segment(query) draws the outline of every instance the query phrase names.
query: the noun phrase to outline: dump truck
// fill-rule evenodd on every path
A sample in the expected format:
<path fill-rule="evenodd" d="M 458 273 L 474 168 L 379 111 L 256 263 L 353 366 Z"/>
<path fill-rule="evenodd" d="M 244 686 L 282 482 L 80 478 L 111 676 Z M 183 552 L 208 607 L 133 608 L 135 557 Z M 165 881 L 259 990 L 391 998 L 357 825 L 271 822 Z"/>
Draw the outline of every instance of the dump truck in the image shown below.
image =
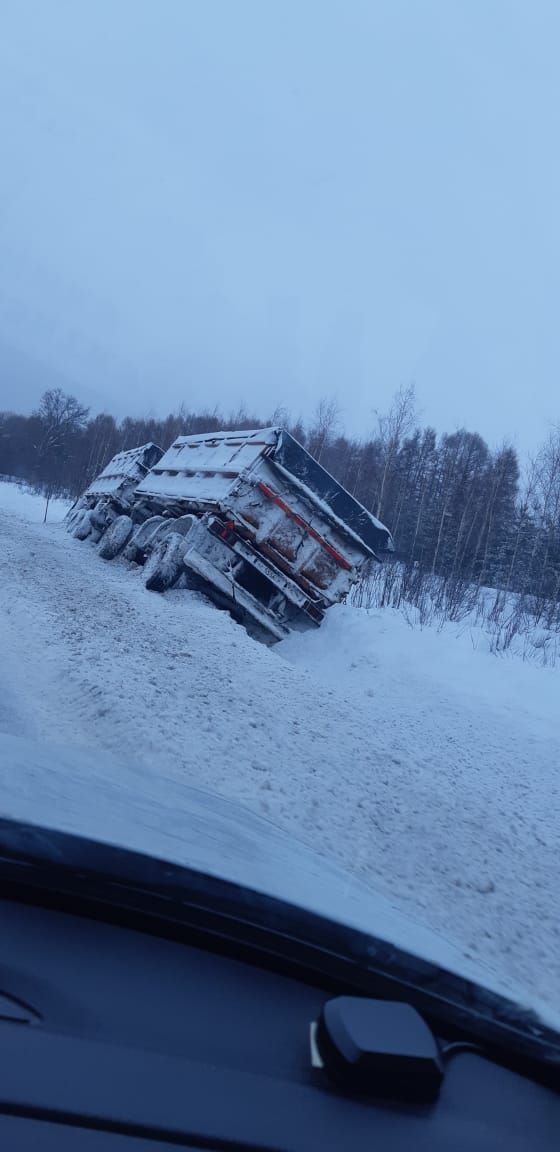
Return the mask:
<path fill-rule="evenodd" d="M 126 559 L 146 564 L 146 586 L 160 590 L 182 583 L 202 590 L 237 618 L 273 642 L 287 636 L 291 630 L 319 626 L 328 607 L 344 599 L 366 563 L 393 549 L 390 531 L 341 486 L 284 428 L 271 427 L 263 429 L 218 432 L 180 437 L 154 462 L 135 486 L 126 511 L 112 517 L 99 549 L 106 559 L 123 551 Z M 99 519 L 90 508 L 94 531 L 99 531 Z M 104 516 L 112 497 L 103 492 Z M 96 491 L 97 480 L 87 491 Z M 110 474 L 113 462 L 103 471 Z"/>

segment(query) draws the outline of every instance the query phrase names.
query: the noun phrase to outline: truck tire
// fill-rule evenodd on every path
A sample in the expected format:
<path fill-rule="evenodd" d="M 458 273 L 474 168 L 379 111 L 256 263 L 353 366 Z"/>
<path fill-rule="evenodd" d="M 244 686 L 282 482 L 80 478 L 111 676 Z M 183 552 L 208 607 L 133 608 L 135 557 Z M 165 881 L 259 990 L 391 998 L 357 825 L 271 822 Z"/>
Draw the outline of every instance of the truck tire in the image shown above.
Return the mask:
<path fill-rule="evenodd" d="M 91 517 L 91 511 L 86 511 L 81 516 L 75 525 L 72 534 L 75 539 L 84 540 L 90 535 L 92 530 Z"/>
<path fill-rule="evenodd" d="M 197 517 L 191 514 L 186 514 L 176 518 L 172 521 L 173 527 L 173 532 L 184 537 L 188 534 L 193 526 L 197 521 Z"/>
<path fill-rule="evenodd" d="M 83 497 L 75 502 L 66 514 L 64 521 L 67 531 L 70 532 L 75 528 L 85 513 L 89 510 L 87 500 Z"/>
<path fill-rule="evenodd" d="M 184 537 L 177 533 L 170 532 L 157 546 L 147 561 L 145 569 L 145 585 L 147 589 L 152 591 L 163 592 L 171 588 L 176 583 L 183 572 L 183 557 L 186 545 Z"/>
<path fill-rule="evenodd" d="M 156 515 L 151 517 L 136 527 L 124 550 L 123 556 L 129 561 L 140 565 L 144 564 L 148 553 L 152 538 L 163 521 L 163 516 Z"/>
<path fill-rule="evenodd" d="M 106 560 L 112 560 L 123 550 L 129 539 L 133 530 L 133 523 L 131 517 L 126 515 L 119 515 L 113 522 L 105 533 L 99 548 L 99 555 Z"/>
<path fill-rule="evenodd" d="M 160 523 L 157 527 L 154 533 L 150 538 L 146 551 L 148 553 L 154 550 L 171 534 L 176 534 L 185 537 L 190 531 L 197 518 L 190 514 L 175 518 L 168 518 L 160 517 Z"/>
<path fill-rule="evenodd" d="M 92 509 L 91 516 L 91 523 L 93 528 L 97 529 L 100 533 L 104 533 L 111 523 L 116 519 L 117 513 L 107 501 L 101 501 Z"/>

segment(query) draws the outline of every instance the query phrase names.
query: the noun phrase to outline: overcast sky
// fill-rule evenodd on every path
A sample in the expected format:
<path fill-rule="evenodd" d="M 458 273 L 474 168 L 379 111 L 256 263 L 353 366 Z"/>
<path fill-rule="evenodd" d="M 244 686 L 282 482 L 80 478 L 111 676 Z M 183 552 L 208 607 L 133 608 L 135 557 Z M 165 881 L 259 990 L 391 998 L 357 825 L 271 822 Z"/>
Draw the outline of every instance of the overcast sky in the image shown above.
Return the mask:
<path fill-rule="evenodd" d="M 322 395 L 337 396 L 348 429 L 365 433 L 399 384 L 416 383 L 424 420 L 445 431 L 465 424 L 495 443 L 506 437 L 531 450 L 560 416 L 560 67 L 560 5 L 554 0 L 59 0 L 0 0 L 0 407 L 29 408 L 46 385 L 61 381 L 98 409 L 159 414 L 180 405 L 246 406 L 266 416 L 280 403 L 306 418 Z"/>

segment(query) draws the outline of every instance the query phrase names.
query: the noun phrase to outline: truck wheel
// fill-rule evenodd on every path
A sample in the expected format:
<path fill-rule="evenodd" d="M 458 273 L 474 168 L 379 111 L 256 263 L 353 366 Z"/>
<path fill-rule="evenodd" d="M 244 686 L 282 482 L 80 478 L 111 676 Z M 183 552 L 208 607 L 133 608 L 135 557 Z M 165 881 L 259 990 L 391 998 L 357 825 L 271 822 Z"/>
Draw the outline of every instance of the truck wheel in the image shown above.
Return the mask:
<path fill-rule="evenodd" d="M 124 552 L 124 557 L 129 561 L 140 565 L 144 564 L 146 557 L 152 538 L 163 521 L 162 516 L 153 516 L 135 528 L 133 535 L 126 545 Z"/>
<path fill-rule="evenodd" d="M 160 523 L 151 537 L 147 551 L 155 550 L 170 534 L 176 534 L 184 537 L 189 533 L 193 525 L 196 521 L 196 517 L 188 514 L 180 517 L 166 518 L 160 516 Z"/>
<path fill-rule="evenodd" d="M 183 557 L 185 549 L 185 538 L 177 533 L 170 533 L 159 544 L 147 561 L 145 568 L 145 585 L 148 590 L 163 592 L 171 588 L 176 583 L 183 572 Z"/>
<path fill-rule="evenodd" d="M 197 517 L 191 514 L 185 514 L 173 520 L 173 532 L 174 532 L 184 537 L 188 534 L 193 526 L 197 521 Z"/>
<path fill-rule="evenodd" d="M 91 519 L 91 511 L 86 511 L 79 519 L 72 532 L 73 538 L 80 540 L 85 540 L 91 533 L 92 528 Z"/>
<path fill-rule="evenodd" d="M 173 530 L 174 521 L 173 519 L 161 517 L 160 523 L 159 524 L 151 535 L 147 552 L 156 550 L 163 541 Z"/>
<path fill-rule="evenodd" d="M 77 523 L 81 518 L 83 514 L 83 509 L 74 509 L 66 515 L 65 520 L 65 525 L 67 532 L 72 532 Z"/>
<path fill-rule="evenodd" d="M 126 515 L 119 515 L 113 522 L 107 530 L 101 542 L 99 549 L 99 554 L 103 559 L 110 560 L 114 559 L 124 548 L 128 541 L 133 531 L 133 523 L 131 517 Z"/>
<path fill-rule="evenodd" d="M 71 533 L 81 520 L 87 510 L 87 505 L 81 500 L 76 502 L 66 514 L 65 518 L 66 530 Z"/>
<path fill-rule="evenodd" d="M 92 527 L 96 529 L 102 534 L 116 518 L 116 512 L 107 501 L 100 501 L 94 508 L 91 513 L 91 519 Z"/>

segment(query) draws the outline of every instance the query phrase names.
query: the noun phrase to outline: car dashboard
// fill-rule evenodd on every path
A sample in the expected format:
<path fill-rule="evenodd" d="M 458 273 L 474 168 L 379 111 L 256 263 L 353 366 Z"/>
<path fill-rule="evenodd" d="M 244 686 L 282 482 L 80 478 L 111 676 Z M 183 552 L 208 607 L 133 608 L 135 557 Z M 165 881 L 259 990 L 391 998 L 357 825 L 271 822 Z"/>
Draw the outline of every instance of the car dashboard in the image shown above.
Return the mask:
<path fill-rule="evenodd" d="M 427 1105 L 367 1098 L 334 1086 L 310 1057 L 310 1028 L 327 1000 L 344 989 L 307 971 L 297 977 L 212 944 L 190 943 L 125 924 L 104 921 L 101 914 L 81 915 L 10 894 L 0 902 L 0 1145 L 7 1149 L 70 1149 L 114 1152 L 175 1146 L 206 1149 L 317 1150 L 389 1148 L 441 1150 L 555 1148 L 560 1127 L 560 1098 L 555 1092 L 472 1051 L 459 1051 L 450 1062 L 437 1100 Z"/>

